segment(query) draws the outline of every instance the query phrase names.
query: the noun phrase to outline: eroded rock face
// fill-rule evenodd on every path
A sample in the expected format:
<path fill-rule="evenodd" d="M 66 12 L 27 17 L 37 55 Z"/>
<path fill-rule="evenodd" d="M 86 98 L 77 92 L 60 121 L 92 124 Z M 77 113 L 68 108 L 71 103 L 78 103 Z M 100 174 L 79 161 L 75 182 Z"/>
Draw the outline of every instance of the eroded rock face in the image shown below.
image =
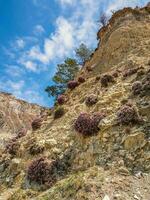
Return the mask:
<path fill-rule="evenodd" d="M 135 133 L 137 134 L 130 135 L 126 137 L 124 143 L 124 147 L 125 149 L 130 151 L 134 151 L 138 149 L 143 147 L 146 143 L 145 137 L 144 133 Z"/>
<path fill-rule="evenodd" d="M 37 105 L 27 103 L 27 102 L 20 100 L 17 99 L 11 95 L 6 93 L 0 93 L 0 133 L 1 139 L 7 137 L 5 138 L 10 138 L 12 134 L 18 134 L 16 133 L 22 129 L 22 128 L 31 129 L 31 124 L 33 120 L 34 119 L 38 116 L 40 116 L 43 111 L 44 113 L 44 108 L 41 107 Z"/>

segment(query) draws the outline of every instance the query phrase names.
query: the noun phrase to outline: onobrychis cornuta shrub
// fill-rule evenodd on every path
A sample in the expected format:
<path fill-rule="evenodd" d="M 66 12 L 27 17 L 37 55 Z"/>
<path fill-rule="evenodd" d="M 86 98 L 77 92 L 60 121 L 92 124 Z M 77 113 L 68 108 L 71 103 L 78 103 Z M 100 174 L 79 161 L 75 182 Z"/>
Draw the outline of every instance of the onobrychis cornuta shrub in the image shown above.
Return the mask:
<path fill-rule="evenodd" d="M 65 111 L 63 107 L 60 107 L 56 109 L 54 113 L 54 119 L 57 119 L 62 117 L 65 113 Z"/>
<path fill-rule="evenodd" d="M 92 94 L 90 95 L 86 98 L 85 103 L 87 106 L 91 106 L 97 103 L 98 99 L 96 95 Z"/>
<path fill-rule="evenodd" d="M 45 158 L 41 157 L 43 158 L 39 158 L 31 162 L 31 163 L 28 168 L 27 173 L 27 178 L 30 182 L 34 182 L 39 184 L 40 185 L 51 185 L 54 180 L 53 177 L 53 169 L 54 161 L 50 161 Z"/>
<path fill-rule="evenodd" d="M 24 128 L 22 129 L 18 132 L 16 137 L 14 138 L 18 139 L 23 137 L 26 136 L 27 132 L 28 131 Z"/>
<path fill-rule="evenodd" d="M 25 136 L 27 132 L 28 131 L 24 128 L 22 129 L 18 132 L 16 136 L 9 141 L 8 142 L 5 147 L 5 151 L 10 154 L 12 155 L 16 155 L 18 150 L 19 150 L 20 145 L 18 141 L 18 139 L 19 139 Z"/>
<path fill-rule="evenodd" d="M 81 76 L 78 78 L 78 82 L 80 83 L 84 83 L 85 82 L 85 78 Z"/>
<path fill-rule="evenodd" d="M 89 72 L 93 71 L 92 67 L 88 66 L 87 65 L 86 70 Z"/>
<path fill-rule="evenodd" d="M 133 83 L 132 87 L 132 91 L 134 95 L 137 95 L 141 93 L 142 89 L 142 87 L 143 87 L 141 82 L 139 81 L 137 81 Z"/>
<path fill-rule="evenodd" d="M 96 76 L 95 81 L 99 81 L 101 78 L 101 76 Z"/>
<path fill-rule="evenodd" d="M 140 69 L 138 68 L 134 68 L 130 69 L 125 70 L 124 74 L 123 72 L 123 77 L 125 78 L 134 74 L 138 72 L 137 71 Z"/>
<path fill-rule="evenodd" d="M 143 80 L 142 83 L 143 85 L 143 89 L 142 87 L 143 91 L 143 95 L 144 94 L 150 95 L 150 70 L 148 70 L 146 74 L 146 76 Z"/>
<path fill-rule="evenodd" d="M 6 144 L 5 148 L 5 152 L 6 152 L 12 155 L 16 155 L 19 149 L 20 145 L 14 137 L 13 139 L 12 139 Z"/>
<path fill-rule="evenodd" d="M 79 84 L 77 81 L 73 80 L 71 81 L 69 81 L 68 84 L 68 88 L 72 90 L 76 88 Z"/>
<path fill-rule="evenodd" d="M 123 105 L 119 110 L 117 113 L 117 119 L 118 123 L 123 125 L 127 125 L 131 123 L 134 124 L 134 123 L 138 123 L 139 121 L 139 116 L 138 112 L 134 106 L 130 104 L 125 104 L 127 105 Z"/>
<path fill-rule="evenodd" d="M 59 95 L 57 99 L 57 101 L 59 105 L 63 105 L 64 104 L 66 99 L 65 95 Z"/>
<path fill-rule="evenodd" d="M 112 76 L 116 78 L 119 76 L 118 72 L 117 71 L 113 73 Z"/>
<path fill-rule="evenodd" d="M 32 125 L 32 129 L 35 130 L 39 129 L 41 127 L 42 123 L 42 119 L 40 118 L 36 118 L 38 119 L 33 120 Z"/>
<path fill-rule="evenodd" d="M 102 87 L 107 87 L 109 83 L 114 83 L 114 77 L 112 75 L 106 74 L 102 76 L 101 79 L 101 83 Z"/>
<path fill-rule="evenodd" d="M 98 126 L 99 122 L 106 116 L 102 113 L 96 113 L 92 114 L 86 113 L 81 113 L 77 119 L 76 120 L 74 126 L 76 131 L 80 133 L 84 136 L 91 136 L 96 134 L 99 130 Z"/>
<path fill-rule="evenodd" d="M 36 144 L 32 144 L 29 149 L 29 153 L 32 155 L 34 155 L 42 153 L 44 150 L 45 149 L 44 146 L 43 146 Z"/>

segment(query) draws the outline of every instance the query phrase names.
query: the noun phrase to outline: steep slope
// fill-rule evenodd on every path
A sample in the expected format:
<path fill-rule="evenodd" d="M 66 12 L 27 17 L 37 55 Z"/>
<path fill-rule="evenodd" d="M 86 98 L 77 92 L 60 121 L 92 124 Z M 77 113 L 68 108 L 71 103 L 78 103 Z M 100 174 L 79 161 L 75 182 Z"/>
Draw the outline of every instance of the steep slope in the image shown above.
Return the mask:
<path fill-rule="evenodd" d="M 19 200 L 17 199 L 54 200 L 148 200 L 150 197 L 150 135 L 150 63 L 149 59 L 150 51 L 150 7 L 146 7 L 141 9 L 133 9 L 129 8 L 121 10 L 114 14 L 106 27 L 102 28 L 98 35 L 101 41 L 97 49 L 89 61 L 84 66 L 79 75 L 85 78 L 85 82 L 81 84 L 73 90 L 67 90 L 65 94 L 66 100 L 65 104 L 61 106 L 56 106 L 50 113 L 39 129 L 30 132 L 25 136 L 17 140 L 15 147 L 18 147 L 14 154 L 2 153 L 0 163 L 0 199 Z M 88 114 L 92 115 L 95 114 L 93 118 L 88 118 Z M 64 108 L 64 116 L 61 109 Z M 99 115 L 103 118 L 99 121 Z M 85 116 L 88 120 L 82 120 Z"/>
<path fill-rule="evenodd" d="M 27 130 L 31 129 L 31 124 L 33 120 L 34 119 L 38 116 L 40 116 L 42 112 L 46 112 L 46 109 L 34 104 L 30 104 L 22 100 L 17 99 L 13 96 L 10 94 L 1 92 L 0 95 L 0 139 L 0 143 L 2 144 L 8 138 L 12 137 L 13 134 L 15 134 L 23 128 L 27 129 Z"/>

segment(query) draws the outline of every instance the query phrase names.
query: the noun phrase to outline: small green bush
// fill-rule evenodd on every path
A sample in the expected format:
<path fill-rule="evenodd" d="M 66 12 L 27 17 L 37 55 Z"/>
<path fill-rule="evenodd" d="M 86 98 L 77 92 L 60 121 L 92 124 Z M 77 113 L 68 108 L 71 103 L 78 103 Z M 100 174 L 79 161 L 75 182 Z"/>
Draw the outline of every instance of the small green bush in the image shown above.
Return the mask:
<path fill-rule="evenodd" d="M 57 119 L 62 117 L 65 113 L 65 111 L 63 107 L 60 107 L 56 109 L 54 113 L 54 119 Z"/>

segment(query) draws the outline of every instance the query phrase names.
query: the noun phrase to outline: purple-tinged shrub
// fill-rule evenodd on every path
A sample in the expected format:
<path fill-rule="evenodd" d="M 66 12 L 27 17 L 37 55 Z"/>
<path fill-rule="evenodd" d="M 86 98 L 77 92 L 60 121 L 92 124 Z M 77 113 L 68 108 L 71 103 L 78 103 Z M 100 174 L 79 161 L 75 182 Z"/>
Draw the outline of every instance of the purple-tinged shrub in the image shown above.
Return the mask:
<path fill-rule="evenodd" d="M 5 151 L 10 154 L 12 155 L 16 155 L 19 149 L 20 145 L 18 142 L 18 138 L 19 139 L 25 136 L 27 132 L 27 130 L 25 129 L 21 129 L 14 138 L 13 138 L 9 141 L 8 142 L 5 147 Z"/>
<path fill-rule="evenodd" d="M 35 160 L 31 162 L 31 163 L 28 168 L 27 173 L 27 178 L 30 182 L 34 182 L 39 184 L 40 185 L 51 185 L 54 180 L 53 179 L 52 173 L 53 167 L 53 163 L 54 165 L 53 161 L 51 162 L 45 158 L 39 158 Z"/>
<path fill-rule="evenodd" d="M 109 83 L 114 83 L 114 77 L 112 75 L 106 74 L 102 76 L 101 79 L 101 83 L 102 87 L 107 87 Z"/>
<path fill-rule="evenodd" d="M 62 117 L 65 113 L 65 111 L 63 107 L 60 107 L 56 109 L 54 113 L 54 119 L 57 119 Z"/>
<path fill-rule="evenodd" d="M 59 95 L 57 99 L 57 101 L 59 105 L 63 105 L 64 104 L 66 100 L 65 95 Z"/>
<path fill-rule="evenodd" d="M 131 132 L 131 128 L 130 127 L 126 127 L 124 130 L 125 134 L 130 134 Z"/>
<path fill-rule="evenodd" d="M 71 81 L 69 81 L 68 84 L 68 88 L 72 90 L 76 88 L 79 84 L 77 81 L 73 80 Z"/>
<path fill-rule="evenodd" d="M 138 68 L 134 68 L 130 69 L 125 70 L 124 74 L 123 72 L 123 77 L 125 78 L 134 74 L 138 72 L 137 71 L 140 69 Z"/>
<path fill-rule="evenodd" d="M 86 98 L 85 103 L 87 106 L 91 106 L 97 103 L 98 99 L 96 95 L 92 94 L 90 95 Z"/>
<path fill-rule="evenodd" d="M 14 138 L 18 139 L 23 137 L 26 136 L 27 132 L 28 131 L 24 128 L 22 129 L 18 132 L 16 137 Z"/>
<path fill-rule="evenodd" d="M 137 111 L 134 106 L 130 104 L 125 104 L 127 105 L 122 106 L 117 113 L 117 117 L 118 123 L 123 125 L 127 125 L 131 123 L 133 124 L 134 123 L 138 123 L 139 121 L 139 115 Z"/>
<path fill-rule="evenodd" d="M 81 76 L 78 78 L 78 82 L 80 83 L 84 83 L 85 82 L 85 78 Z"/>
<path fill-rule="evenodd" d="M 32 125 L 32 129 L 35 130 L 39 129 L 41 127 L 42 123 L 42 119 L 40 118 L 36 118 L 38 119 L 33 120 Z"/>
<path fill-rule="evenodd" d="M 113 73 L 112 76 L 116 78 L 119 76 L 118 72 L 117 71 Z"/>
<path fill-rule="evenodd" d="M 14 137 L 13 139 L 12 139 L 6 144 L 5 148 L 5 152 L 6 152 L 12 155 L 16 155 L 19 149 L 20 145 Z"/>
<path fill-rule="evenodd" d="M 150 95 L 150 81 L 146 81 L 143 85 L 143 89 L 142 87 L 143 91 L 143 94 L 147 94 Z"/>
<path fill-rule="evenodd" d="M 137 95 L 141 93 L 142 89 L 142 83 L 139 81 L 137 81 L 133 83 L 132 87 L 132 91 L 134 95 Z"/>
<path fill-rule="evenodd" d="M 29 153 L 32 155 L 36 155 L 42 153 L 44 150 L 45 149 L 44 146 L 38 145 L 39 144 L 35 144 L 31 145 L 29 149 Z"/>
<path fill-rule="evenodd" d="M 95 113 L 91 115 L 92 114 L 85 113 L 81 113 L 77 119 L 76 120 L 74 126 L 76 131 L 80 133 L 84 136 L 91 136 L 96 134 L 99 130 L 98 126 L 99 122 L 106 116 L 102 113 Z"/>
<path fill-rule="evenodd" d="M 89 72 L 93 71 L 92 68 L 93 67 L 88 66 L 87 65 L 86 70 Z"/>
<path fill-rule="evenodd" d="M 101 76 L 96 76 L 95 80 L 98 81 L 101 79 Z"/>
<path fill-rule="evenodd" d="M 142 95 L 150 95 L 150 68 L 146 73 L 146 75 L 144 79 L 142 81 L 142 86 L 143 84 L 142 91 Z"/>

